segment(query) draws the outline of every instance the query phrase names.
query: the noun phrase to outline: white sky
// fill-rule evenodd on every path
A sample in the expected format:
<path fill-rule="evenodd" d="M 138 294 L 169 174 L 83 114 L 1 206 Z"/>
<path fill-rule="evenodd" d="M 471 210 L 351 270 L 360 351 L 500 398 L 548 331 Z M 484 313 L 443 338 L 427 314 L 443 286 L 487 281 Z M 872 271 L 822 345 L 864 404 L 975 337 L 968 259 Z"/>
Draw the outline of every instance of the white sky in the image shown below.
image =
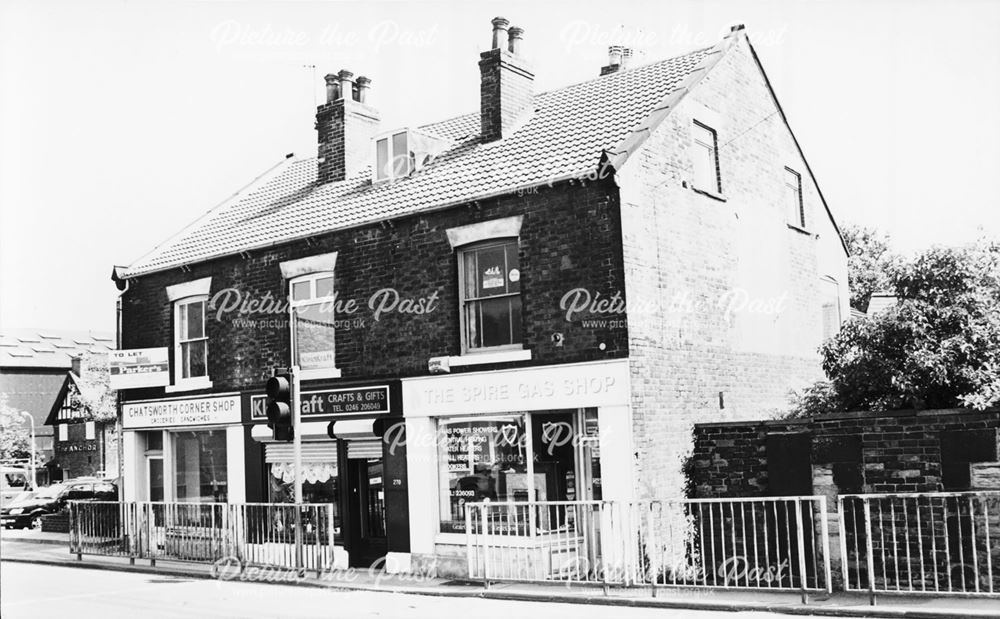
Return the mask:
<path fill-rule="evenodd" d="M 114 330 L 115 289 L 109 277 L 113 264 L 128 264 L 292 151 L 307 156 L 315 150 L 314 97 L 322 98 L 322 75 L 346 68 L 373 78 L 372 102 L 381 110 L 384 128 L 425 123 L 478 109 L 478 54 L 490 45 L 490 18 L 500 14 L 526 29 L 525 50 L 534 61 L 537 92 L 596 77 L 610 42 L 633 44 L 648 63 L 716 42 L 732 24 L 744 22 L 837 219 L 878 226 L 891 234 L 898 248 L 908 253 L 934 243 L 955 244 L 987 233 L 1000 237 L 998 182 L 1000 160 L 1000 1 L 708 2 L 621 1 L 533 2 L 0 2 L 0 326 Z"/>

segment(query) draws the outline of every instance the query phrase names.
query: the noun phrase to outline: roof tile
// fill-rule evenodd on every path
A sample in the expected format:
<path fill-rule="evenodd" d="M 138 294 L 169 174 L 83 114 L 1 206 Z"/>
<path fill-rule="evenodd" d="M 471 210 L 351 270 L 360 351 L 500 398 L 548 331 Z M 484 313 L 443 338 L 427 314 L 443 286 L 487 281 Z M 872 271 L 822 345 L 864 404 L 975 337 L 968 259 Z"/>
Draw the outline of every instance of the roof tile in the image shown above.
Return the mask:
<path fill-rule="evenodd" d="M 343 228 L 348 228 L 588 173 L 598 167 L 603 152 L 627 139 L 668 94 L 683 86 L 713 47 L 663 61 L 611 74 L 536 96 L 534 114 L 518 131 L 499 142 L 484 144 L 479 140 L 480 120 L 478 112 L 419 127 L 453 141 L 452 146 L 421 170 L 402 180 L 372 185 L 368 168 L 345 181 L 316 185 L 316 159 L 290 159 L 266 179 L 217 208 L 130 266 L 124 275 L 133 276 Z"/>

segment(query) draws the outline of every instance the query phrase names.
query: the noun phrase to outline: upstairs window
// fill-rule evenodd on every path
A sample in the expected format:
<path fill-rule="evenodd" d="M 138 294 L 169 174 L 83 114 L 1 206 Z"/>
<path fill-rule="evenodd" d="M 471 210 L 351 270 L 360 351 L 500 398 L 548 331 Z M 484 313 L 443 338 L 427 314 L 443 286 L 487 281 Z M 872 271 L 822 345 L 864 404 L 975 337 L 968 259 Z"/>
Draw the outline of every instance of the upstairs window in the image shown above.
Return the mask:
<path fill-rule="evenodd" d="M 406 130 L 377 139 L 376 143 L 375 181 L 383 181 L 408 176 L 413 168 L 408 146 L 408 135 Z"/>
<path fill-rule="evenodd" d="M 321 272 L 306 275 L 290 280 L 290 307 L 291 315 L 293 364 L 298 365 L 307 376 L 314 371 L 334 370 L 335 366 L 335 311 L 334 274 L 330 272 Z"/>
<path fill-rule="evenodd" d="M 822 337 L 824 341 L 835 336 L 839 333 L 842 321 L 840 309 L 840 295 L 838 282 L 832 278 L 826 277 L 821 279 Z"/>
<path fill-rule="evenodd" d="M 784 199 L 787 211 L 787 222 L 792 225 L 800 228 L 805 229 L 806 225 L 806 221 L 803 201 L 802 196 L 802 186 L 801 175 L 790 168 L 785 167 L 785 197 Z"/>
<path fill-rule="evenodd" d="M 208 377 L 207 362 L 208 339 L 206 333 L 206 311 L 207 297 L 192 297 L 175 302 L 175 354 L 176 378 L 178 382 L 192 379 Z"/>
<path fill-rule="evenodd" d="M 463 339 L 463 352 L 506 347 L 522 348 L 520 278 L 517 239 L 493 241 L 459 250 L 460 277 L 460 296 Z"/>
<path fill-rule="evenodd" d="M 717 135 L 715 130 L 695 120 L 692 127 L 692 156 L 694 175 L 693 183 L 695 188 L 715 194 L 721 194 L 721 181 L 717 148 Z"/>

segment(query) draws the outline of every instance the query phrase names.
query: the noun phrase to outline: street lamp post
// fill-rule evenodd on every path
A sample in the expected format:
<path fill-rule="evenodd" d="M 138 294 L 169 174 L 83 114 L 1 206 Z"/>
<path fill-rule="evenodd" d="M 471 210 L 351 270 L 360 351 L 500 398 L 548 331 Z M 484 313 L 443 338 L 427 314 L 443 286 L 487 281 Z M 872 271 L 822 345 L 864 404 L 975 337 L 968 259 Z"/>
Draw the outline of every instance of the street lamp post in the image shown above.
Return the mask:
<path fill-rule="evenodd" d="M 21 414 L 29 419 L 30 423 L 30 434 L 31 440 L 30 459 L 31 481 L 31 486 L 33 490 L 37 485 L 36 466 L 35 439 L 35 425 L 33 416 L 28 411 L 21 411 Z"/>

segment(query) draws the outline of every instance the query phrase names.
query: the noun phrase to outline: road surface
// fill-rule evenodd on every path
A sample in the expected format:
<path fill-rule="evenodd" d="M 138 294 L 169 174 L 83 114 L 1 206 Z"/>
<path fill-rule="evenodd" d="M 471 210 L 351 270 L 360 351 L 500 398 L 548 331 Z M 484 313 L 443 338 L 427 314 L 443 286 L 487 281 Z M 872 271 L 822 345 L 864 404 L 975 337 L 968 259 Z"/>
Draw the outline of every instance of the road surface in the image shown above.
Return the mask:
<path fill-rule="evenodd" d="M 427 596 L 374 592 L 354 592 L 289 585 L 280 585 L 175 577 L 91 569 L 2 562 L 0 566 L 0 615 L 5 619 L 66 619 L 113 618 L 144 619 L 163 618 L 230 617 L 243 619 L 271 617 L 321 618 L 325 619 L 377 617 L 381 619 L 442 618 L 469 619 L 516 619 L 533 617 L 585 619 L 665 619 L 673 617 L 704 619 L 736 619 L 735 613 L 546 603 Z M 787 619 L 787 615 L 752 613 L 753 619 Z"/>

